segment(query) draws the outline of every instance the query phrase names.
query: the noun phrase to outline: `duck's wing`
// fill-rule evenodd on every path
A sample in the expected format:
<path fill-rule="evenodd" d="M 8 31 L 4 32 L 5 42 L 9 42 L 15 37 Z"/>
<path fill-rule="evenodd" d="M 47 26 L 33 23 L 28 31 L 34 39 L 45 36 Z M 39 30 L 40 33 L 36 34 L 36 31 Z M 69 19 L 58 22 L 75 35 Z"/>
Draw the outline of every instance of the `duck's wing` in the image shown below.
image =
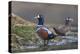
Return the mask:
<path fill-rule="evenodd" d="M 57 29 L 53 27 L 53 29 L 58 35 L 65 36 L 65 33 L 61 32 Z"/>

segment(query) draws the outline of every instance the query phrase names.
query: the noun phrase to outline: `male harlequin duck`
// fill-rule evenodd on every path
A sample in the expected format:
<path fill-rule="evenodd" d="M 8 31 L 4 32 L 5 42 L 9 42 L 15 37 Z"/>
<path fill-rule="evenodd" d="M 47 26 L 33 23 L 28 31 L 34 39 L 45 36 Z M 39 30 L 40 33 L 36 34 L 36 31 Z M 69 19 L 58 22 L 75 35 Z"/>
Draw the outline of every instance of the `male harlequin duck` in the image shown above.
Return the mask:
<path fill-rule="evenodd" d="M 49 39 L 52 39 L 57 35 L 52 33 L 54 32 L 51 32 L 44 24 L 44 19 L 43 15 L 39 14 L 33 18 L 38 19 L 38 24 L 36 26 L 36 31 L 40 38 L 41 37 L 44 41 L 44 46 L 46 44 L 45 42 L 47 39 L 47 43 Z"/>

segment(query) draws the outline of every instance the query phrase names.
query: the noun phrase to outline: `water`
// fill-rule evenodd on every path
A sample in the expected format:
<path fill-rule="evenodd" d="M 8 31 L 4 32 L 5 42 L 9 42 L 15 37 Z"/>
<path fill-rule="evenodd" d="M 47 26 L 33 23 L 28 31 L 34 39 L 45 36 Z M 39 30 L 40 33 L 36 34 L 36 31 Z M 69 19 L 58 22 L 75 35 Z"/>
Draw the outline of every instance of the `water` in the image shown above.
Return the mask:
<path fill-rule="evenodd" d="M 49 41 L 48 46 L 55 46 L 66 45 L 72 43 L 70 44 L 77 42 L 78 40 L 77 35 L 76 37 L 74 36 L 60 36 L 62 37 L 59 37 L 63 39 L 60 41 Z M 39 48 L 39 45 L 38 45 L 34 44 L 36 45 L 31 45 L 29 46 L 25 45 L 24 48 L 30 49 L 34 49 Z"/>
<path fill-rule="evenodd" d="M 48 46 L 46 48 L 42 45 L 33 44 L 27 45 L 27 44 L 20 46 L 20 49 L 13 49 L 13 52 L 25 52 L 38 51 L 43 51 L 52 50 L 56 50 L 69 49 L 77 49 L 77 44 L 78 40 L 77 36 L 65 36 L 61 37 L 63 39 L 59 41 L 49 41 Z"/>
<path fill-rule="evenodd" d="M 49 42 L 48 46 L 49 45 L 64 45 L 69 43 L 73 43 L 78 41 L 78 38 L 73 36 L 61 36 L 62 40 L 61 41 L 53 42 Z"/>

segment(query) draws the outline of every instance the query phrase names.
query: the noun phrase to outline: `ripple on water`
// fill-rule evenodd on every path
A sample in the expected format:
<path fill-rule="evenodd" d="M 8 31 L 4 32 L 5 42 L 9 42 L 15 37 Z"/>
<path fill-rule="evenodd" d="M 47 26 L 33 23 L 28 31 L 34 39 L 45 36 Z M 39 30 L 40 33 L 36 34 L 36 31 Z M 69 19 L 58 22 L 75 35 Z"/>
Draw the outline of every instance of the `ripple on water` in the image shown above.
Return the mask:
<path fill-rule="evenodd" d="M 65 45 L 65 44 L 77 42 L 78 38 L 77 37 L 69 36 L 64 36 L 60 38 L 62 38 L 62 40 L 61 41 L 53 42 L 49 42 L 48 45 Z"/>

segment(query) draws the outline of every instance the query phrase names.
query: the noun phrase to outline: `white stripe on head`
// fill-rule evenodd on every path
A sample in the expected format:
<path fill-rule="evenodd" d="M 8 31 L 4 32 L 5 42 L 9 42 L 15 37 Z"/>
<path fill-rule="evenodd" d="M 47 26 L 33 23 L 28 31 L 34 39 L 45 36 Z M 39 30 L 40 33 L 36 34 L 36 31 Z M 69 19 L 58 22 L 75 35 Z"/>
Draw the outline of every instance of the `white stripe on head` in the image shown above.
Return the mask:
<path fill-rule="evenodd" d="M 33 18 L 37 18 L 35 19 L 39 18 L 40 18 L 40 17 L 39 13 L 38 15 Z"/>

